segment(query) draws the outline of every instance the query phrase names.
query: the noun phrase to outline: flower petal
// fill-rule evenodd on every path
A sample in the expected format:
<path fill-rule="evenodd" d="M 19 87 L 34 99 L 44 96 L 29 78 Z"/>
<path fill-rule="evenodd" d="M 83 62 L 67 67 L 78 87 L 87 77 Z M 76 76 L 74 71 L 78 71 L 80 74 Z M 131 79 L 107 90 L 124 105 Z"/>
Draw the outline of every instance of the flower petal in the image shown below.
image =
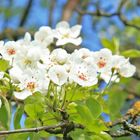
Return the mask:
<path fill-rule="evenodd" d="M 81 31 L 82 26 L 80 25 L 76 25 L 72 27 L 71 30 L 71 37 L 75 38 L 79 36 Z"/>
<path fill-rule="evenodd" d="M 56 26 L 56 29 L 61 28 L 69 29 L 68 28 L 70 27 L 68 22 L 64 21 L 59 22 Z"/>
<path fill-rule="evenodd" d="M 20 100 L 24 100 L 29 96 L 33 94 L 31 92 L 27 90 L 24 90 L 20 92 L 14 92 L 14 96 L 18 99 Z"/>

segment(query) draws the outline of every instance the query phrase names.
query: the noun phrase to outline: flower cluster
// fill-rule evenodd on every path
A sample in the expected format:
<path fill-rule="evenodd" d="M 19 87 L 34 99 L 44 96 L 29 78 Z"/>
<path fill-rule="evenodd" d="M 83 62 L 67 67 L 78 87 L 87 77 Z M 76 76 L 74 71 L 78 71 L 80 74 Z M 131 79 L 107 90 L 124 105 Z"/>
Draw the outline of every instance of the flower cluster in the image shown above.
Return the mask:
<path fill-rule="evenodd" d="M 64 49 L 62 49 L 65 44 L 71 43 L 75 45 L 80 45 L 82 41 L 81 37 L 79 37 L 81 29 L 81 25 L 77 25 L 72 27 L 71 28 L 67 22 L 61 22 L 57 24 L 56 29 L 52 29 L 46 26 L 40 28 L 34 35 L 34 39 L 32 41 L 30 33 L 26 33 L 24 38 L 20 40 L 16 41 L 9 41 L 5 43 L 2 40 L 0 43 L 0 47 L 2 58 L 10 62 L 11 68 L 9 71 L 9 74 L 12 80 L 12 83 L 18 87 L 20 91 L 14 91 L 14 96 L 19 99 L 23 100 L 34 93 L 34 92 L 38 91 L 42 93 L 47 93 L 48 88 L 51 81 L 58 86 L 62 86 L 65 84 L 75 83 L 83 87 L 89 87 L 94 85 L 98 83 L 99 79 L 103 80 L 107 83 L 110 81 L 118 81 L 120 77 L 131 77 L 134 73 L 136 69 L 131 63 L 130 65 L 129 59 L 127 59 L 122 56 L 116 55 L 112 55 L 112 52 L 108 49 L 102 49 L 99 51 L 94 52 L 84 48 L 77 50 L 70 54 Z M 52 51 L 49 50 L 49 45 L 50 47 L 52 43 L 53 45 L 62 47 L 58 47 Z"/>

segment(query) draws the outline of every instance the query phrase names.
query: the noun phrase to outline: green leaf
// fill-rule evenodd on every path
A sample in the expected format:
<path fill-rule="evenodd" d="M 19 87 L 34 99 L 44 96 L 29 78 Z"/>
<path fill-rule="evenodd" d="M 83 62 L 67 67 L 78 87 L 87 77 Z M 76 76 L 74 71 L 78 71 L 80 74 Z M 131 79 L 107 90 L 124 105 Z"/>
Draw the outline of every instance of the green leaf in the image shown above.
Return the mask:
<path fill-rule="evenodd" d="M 30 140 L 40 140 L 40 137 L 38 133 L 36 133 L 34 132 L 30 134 Z"/>
<path fill-rule="evenodd" d="M 112 137 L 108 134 L 106 132 L 102 132 L 99 134 L 97 135 L 99 136 L 104 140 L 112 140 Z"/>
<path fill-rule="evenodd" d="M 24 107 L 20 105 L 19 105 L 16 110 L 14 117 L 14 125 L 15 129 L 20 129 L 21 128 L 20 123 L 21 118 L 24 112 Z"/>
<path fill-rule="evenodd" d="M 6 140 L 27 140 L 29 136 L 30 133 L 24 133 L 22 134 L 12 134 L 7 136 Z"/>
<path fill-rule="evenodd" d="M 88 123 L 93 121 L 93 117 L 90 111 L 87 106 L 83 105 L 80 105 L 76 106 L 77 111 L 79 115 L 80 115 L 84 122 Z"/>
<path fill-rule="evenodd" d="M 102 131 L 107 131 L 108 129 L 105 125 L 105 124 L 101 119 L 97 119 L 97 120 L 92 121 L 94 122 L 89 122 L 89 125 L 87 126 L 88 128 L 91 132 L 100 133 Z"/>
<path fill-rule="evenodd" d="M 113 139 L 109 136 L 111 135 L 108 135 L 108 134 L 104 132 L 100 133 L 90 133 L 85 130 L 77 130 L 70 132 L 70 136 L 75 140 L 111 140 Z"/>
<path fill-rule="evenodd" d="M 91 137 L 85 134 L 87 133 L 83 130 L 82 130 L 78 129 L 80 130 L 76 129 L 78 130 L 72 131 L 70 132 L 70 136 L 71 136 L 73 140 L 93 140 L 90 138 Z"/>
<path fill-rule="evenodd" d="M 47 132 L 45 130 L 43 131 L 38 132 L 39 136 L 43 138 L 47 138 L 55 135 L 53 134 L 51 134 Z"/>
<path fill-rule="evenodd" d="M 129 50 L 124 51 L 120 54 L 126 57 L 135 58 L 140 57 L 140 51 L 138 50 L 133 49 L 129 49 Z"/>
<path fill-rule="evenodd" d="M 104 37 L 101 41 L 102 45 L 106 48 L 111 49 L 109 50 L 115 51 L 115 49 L 112 45 L 112 42 L 109 40 L 105 38 Z"/>
<path fill-rule="evenodd" d="M 45 114 L 41 116 L 41 120 L 44 125 L 56 125 L 54 124 L 58 123 L 55 117 L 57 115 L 53 112 L 47 112 L 49 113 L 45 113 Z M 61 120 L 61 118 L 59 118 L 58 114 L 57 117 L 58 118 Z"/>
<path fill-rule="evenodd" d="M 10 107 L 9 103 L 5 97 L 2 96 L 0 97 L 2 101 L 2 105 L 0 109 L 0 122 L 4 128 L 9 129 L 10 125 L 10 118 L 11 114 L 10 111 Z"/>
<path fill-rule="evenodd" d="M 80 100 L 84 100 L 82 99 L 86 98 L 86 96 L 90 95 L 87 93 L 91 93 L 86 90 L 88 89 L 79 86 L 75 87 L 76 86 L 71 86 L 73 87 L 68 88 L 67 93 L 67 97 L 66 95 L 67 100 L 77 101 Z"/>
<path fill-rule="evenodd" d="M 100 137 L 101 136 L 96 135 L 93 135 L 91 140 L 105 140 Z"/>
<path fill-rule="evenodd" d="M 38 104 L 34 103 L 36 104 L 26 104 L 24 107 L 24 109 L 28 116 L 32 118 L 33 119 L 39 119 L 42 115 L 44 113 L 44 109 L 42 105 Z"/>
<path fill-rule="evenodd" d="M 109 49 L 114 53 L 118 52 L 119 50 L 119 42 L 117 38 L 113 38 L 112 40 L 109 40 L 105 38 L 104 37 L 101 41 L 101 42 L 103 46 L 104 47 Z"/>
<path fill-rule="evenodd" d="M 108 130 L 106 126 L 105 125 L 102 120 L 98 119 L 95 120 L 94 116 L 93 118 L 93 115 L 89 109 L 86 105 L 78 105 L 76 106 L 77 112 L 75 115 L 71 115 L 71 119 L 76 122 L 79 123 L 83 124 L 85 126 L 86 130 L 91 131 L 89 132 L 94 132 L 99 133 L 99 132 Z"/>
<path fill-rule="evenodd" d="M 109 114 L 111 118 L 111 120 L 114 120 L 118 118 L 119 117 L 121 117 L 121 113 L 120 112 L 122 107 L 123 107 L 125 100 L 127 96 L 126 92 L 122 91 L 118 86 L 112 86 L 112 87 L 109 91 L 109 97 L 107 101 L 107 102 L 109 109 L 110 114 L 109 112 Z"/>
<path fill-rule="evenodd" d="M 9 67 L 9 62 L 5 60 L 1 59 L 0 60 L 0 71 L 6 71 Z"/>
<path fill-rule="evenodd" d="M 98 103 L 100 102 L 98 102 L 94 99 L 91 97 L 90 98 L 86 100 L 86 104 L 88 108 L 92 114 L 92 117 L 95 119 L 97 119 L 101 114 L 103 110 L 102 106 Z"/>
<path fill-rule="evenodd" d="M 41 126 L 41 122 L 39 120 L 28 117 L 27 117 L 25 121 L 25 124 L 26 128 L 31 128 L 39 126 Z"/>
<path fill-rule="evenodd" d="M 44 95 L 38 92 L 34 93 L 34 96 L 31 96 L 27 98 L 26 97 L 25 104 L 30 104 L 34 103 L 39 104 L 44 104 L 45 103 L 45 99 Z"/>

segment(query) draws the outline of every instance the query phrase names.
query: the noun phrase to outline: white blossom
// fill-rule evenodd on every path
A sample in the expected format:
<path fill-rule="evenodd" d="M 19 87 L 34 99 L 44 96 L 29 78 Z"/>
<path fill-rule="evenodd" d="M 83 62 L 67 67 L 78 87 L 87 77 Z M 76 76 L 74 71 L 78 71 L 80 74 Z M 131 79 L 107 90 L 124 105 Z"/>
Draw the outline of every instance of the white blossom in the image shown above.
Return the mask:
<path fill-rule="evenodd" d="M 112 66 L 112 52 L 108 49 L 104 48 L 106 49 L 101 49 L 100 51 L 94 52 L 93 53 L 94 62 L 96 65 L 99 73 L 102 73 L 110 70 Z"/>
<path fill-rule="evenodd" d="M 26 31 L 24 38 L 17 41 L 20 45 L 21 46 L 26 45 L 30 45 L 32 43 L 31 40 L 31 34 L 27 32 Z"/>
<path fill-rule="evenodd" d="M 117 84 L 120 80 L 120 79 L 117 74 L 114 73 L 114 74 L 110 71 L 105 72 L 100 74 L 100 78 L 102 79 L 107 83 L 112 82 L 116 82 Z"/>
<path fill-rule="evenodd" d="M 29 68 L 36 68 L 39 60 L 40 60 L 40 58 L 42 54 L 42 49 L 40 47 L 34 46 L 27 46 L 29 47 L 25 46 L 22 46 L 22 47 L 18 52 L 16 56 L 15 55 L 14 65 L 18 65 L 19 67 L 23 69 L 31 67 Z"/>
<path fill-rule="evenodd" d="M 33 93 L 28 90 L 24 90 L 20 92 L 18 92 L 14 91 L 14 94 L 15 98 L 19 99 L 20 100 L 24 100 L 28 97 L 32 95 L 32 94 Z"/>
<path fill-rule="evenodd" d="M 72 80 L 82 86 L 92 86 L 96 84 L 97 84 L 98 81 L 97 76 L 97 72 L 95 67 L 93 66 L 82 63 L 82 64 L 77 65 L 73 65 L 73 67 L 71 68 L 69 76 L 70 80 Z"/>
<path fill-rule="evenodd" d="M 68 78 L 68 74 L 64 66 L 59 65 L 55 65 L 49 69 L 48 74 L 49 78 L 56 84 L 60 86 L 61 86 L 66 83 Z"/>
<path fill-rule="evenodd" d="M 81 31 L 81 26 L 77 25 L 70 27 L 69 22 L 62 21 L 56 25 L 56 29 L 52 29 L 46 26 L 41 27 L 34 35 L 34 39 L 32 39 L 30 33 L 27 32 L 23 38 L 19 40 L 15 41 L 7 41 L 4 45 L 4 41 L 0 41 L 0 49 L 1 59 L 9 61 L 11 67 L 8 71 L 12 84 L 17 87 L 14 92 L 14 97 L 20 100 L 25 100 L 29 96 L 33 95 L 35 92 L 39 92 L 43 94 L 47 94 L 49 87 L 50 83 L 54 83 L 58 93 L 63 87 L 63 85 L 70 85 L 72 84 L 77 85 L 84 87 L 90 87 L 97 84 L 100 79 L 104 80 L 106 83 L 113 82 L 119 82 L 121 77 L 130 77 L 136 72 L 136 67 L 130 63 L 129 59 L 119 55 L 113 55 L 110 49 L 105 48 L 98 51 L 93 52 L 86 48 L 77 49 L 72 53 L 70 54 L 63 48 L 65 44 L 71 43 L 75 45 L 80 45 L 82 41 L 81 37 L 79 36 Z M 6 72 L 0 71 L 0 79 L 4 80 L 6 77 Z M 49 50 L 51 45 L 57 46 L 55 50 Z M 48 91 L 54 95 L 53 91 Z M 1 99 L 0 101 L 0 108 L 1 106 Z M 60 48 L 57 47 L 60 46 Z"/>
<path fill-rule="evenodd" d="M 45 71 L 40 70 L 34 71 L 30 69 L 28 69 L 23 72 L 25 73 L 22 73 L 22 77 L 21 75 L 19 80 L 18 78 L 19 82 L 16 85 L 20 88 L 21 92 L 14 92 L 15 97 L 21 100 L 27 99 L 26 98 L 34 93 L 34 92 L 39 91 L 43 93 L 47 92 L 50 81 L 50 80 L 46 74 Z"/>
<path fill-rule="evenodd" d="M 20 79 L 23 75 L 23 71 L 17 66 L 14 67 L 9 70 L 9 74 L 13 82 L 17 83 L 21 80 Z"/>
<path fill-rule="evenodd" d="M 64 45 L 70 43 L 74 44 L 75 45 L 80 45 L 82 41 L 81 37 L 79 37 L 81 29 L 81 25 L 76 25 L 70 28 L 69 24 L 67 23 L 69 22 L 63 21 L 61 22 L 60 22 L 56 25 L 56 29 L 54 31 L 54 37 L 58 39 L 57 40 L 56 44 L 57 46 Z"/>
<path fill-rule="evenodd" d="M 1 50 L 2 58 L 11 62 L 10 63 L 11 65 L 17 53 L 19 48 L 19 44 L 17 42 L 13 41 L 10 41 L 6 43 L 0 48 Z"/>
<path fill-rule="evenodd" d="M 88 49 L 84 48 L 80 48 L 82 49 L 76 50 L 71 54 L 71 55 L 69 59 L 71 60 L 69 61 L 72 61 L 74 63 L 79 64 L 84 62 L 90 64 L 88 63 L 93 64 L 94 62 L 94 58 L 92 56 L 92 52 Z"/>
<path fill-rule="evenodd" d="M 47 26 L 43 26 L 38 29 L 40 30 L 36 32 L 34 36 L 35 40 L 36 41 L 40 43 L 43 47 L 48 47 L 53 41 L 54 36 L 53 38 L 53 32 L 51 28 Z"/>
<path fill-rule="evenodd" d="M 66 63 L 67 59 L 68 59 L 68 55 L 66 51 L 66 50 L 59 48 L 54 50 L 53 50 L 50 56 L 51 62 L 52 60 L 55 64 L 55 62 L 59 64 L 63 64 Z"/>
<path fill-rule="evenodd" d="M 3 49 L 4 43 L 4 41 L 0 41 L 0 58 L 2 58 L 2 52 L 4 48 Z"/>
<path fill-rule="evenodd" d="M 120 74 L 120 76 L 125 77 L 131 77 L 133 74 L 134 76 L 134 74 L 136 71 L 136 67 L 129 62 L 129 59 L 126 59 L 125 57 L 117 55 L 114 55 L 113 58 L 113 67 L 116 72 Z"/>

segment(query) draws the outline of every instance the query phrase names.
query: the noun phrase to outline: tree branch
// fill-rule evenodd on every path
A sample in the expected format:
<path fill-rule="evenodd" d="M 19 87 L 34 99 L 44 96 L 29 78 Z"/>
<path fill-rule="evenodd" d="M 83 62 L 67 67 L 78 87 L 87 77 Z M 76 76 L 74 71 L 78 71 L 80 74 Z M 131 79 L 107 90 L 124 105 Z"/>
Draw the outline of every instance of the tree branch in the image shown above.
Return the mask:
<path fill-rule="evenodd" d="M 18 28 L 17 30 L 11 29 L 11 28 L 7 28 L 7 29 L 5 29 L 3 32 L 0 33 L 0 40 L 6 39 L 7 38 L 13 40 L 13 39 L 21 37 L 21 36 L 24 36 L 25 33 L 28 31 L 23 28 Z M 34 32 L 33 31 L 30 31 L 31 35 L 33 35 Z M 28 32 L 29 32 L 29 31 Z"/>
<path fill-rule="evenodd" d="M 60 123 L 62 124 L 58 124 L 53 126 L 45 126 L 34 128 L 21 129 L 13 130 L 4 131 L 0 131 L 0 135 L 4 135 L 17 133 L 21 133 L 34 132 L 38 132 L 44 130 L 47 132 L 51 132 L 51 129 L 52 131 L 53 129 L 52 134 L 53 133 L 55 133 L 55 131 L 53 130 L 54 129 L 67 125 L 64 123 Z"/>
<path fill-rule="evenodd" d="M 109 132 L 107 133 L 113 137 L 117 137 L 130 136 L 132 135 L 132 133 L 126 130 L 125 131 L 119 130 L 115 132 Z"/>
<path fill-rule="evenodd" d="M 19 27 L 22 27 L 26 22 L 28 16 L 31 8 L 32 6 L 33 0 L 29 0 L 29 1 L 24 11 L 21 19 L 19 25 Z"/>
<path fill-rule="evenodd" d="M 54 134 L 62 134 L 63 132 L 62 128 L 71 127 L 73 126 L 73 130 L 74 128 L 78 128 L 83 129 L 84 128 L 81 124 L 77 124 L 64 122 L 63 124 L 63 122 L 61 123 L 56 125 L 50 126 L 45 126 L 33 128 L 20 129 L 12 130 L 4 131 L 0 131 L 0 135 L 4 135 L 18 133 L 23 133 L 32 132 L 36 132 L 43 131 L 43 130 L 49 133 Z M 58 129 L 59 128 L 61 129 Z"/>
<path fill-rule="evenodd" d="M 69 21 L 76 7 L 80 0 L 68 0 L 64 6 L 63 10 L 64 8 L 62 16 L 62 20 Z"/>
<path fill-rule="evenodd" d="M 136 29 L 140 30 L 140 26 L 138 26 L 129 22 L 122 13 L 123 12 L 121 12 L 123 8 L 127 1 L 128 0 L 122 0 L 119 5 L 117 10 L 116 11 L 116 12 L 111 13 L 107 13 L 103 11 L 101 11 L 98 7 L 97 10 L 93 12 L 82 10 L 80 8 L 76 8 L 76 11 L 81 15 L 87 15 L 100 17 L 104 17 L 108 18 L 116 16 L 118 16 L 118 17 L 122 23 L 126 26 L 132 27 Z"/>
<path fill-rule="evenodd" d="M 56 0 L 51 0 L 49 11 L 48 25 L 51 26 L 52 26 L 52 25 L 53 20 L 52 22 L 53 17 L 53 12 L 56 2 Z"/>
<path fill-rule="evenodd" d="M 105 17 L 110 17 L 117 16 L 120 14 L 115 12 L 113 13 L 106 13 L 102 11 L 99 10 L 99 9 L 96 11 L 95 12 L 85 11 L 78 8 L 76 8 L 76 10 L 79 14 L 84 15 L 88 15 L 100 17 L 100 16 Z"/>
<path fill-rule="evenodd" d="M 140 26 L 138 26 L 127 21 L 127 19 L 121 14 L 120 13 L 119 18 L 124 25 L 127 26 L 134 28 L 138 30 L 140 30 Z"/>
<path fill-rule="evenodd" d="M 136 136 L 140 136 L 140 125 L 138 124 L 137 123 L 137 119 L 139 118 L 140 112 L 140 101 L 137 101 L 133 106 L 131 109 L 129 109 L 127 113 L 121 118 L 113 122 L 111 122 L 107 123 L 107 126 L 111 128 L 116 126 L 120 126 L 120 130 L 113 131 L 111 130 L 106 133 L 110 134 L 112 137 L 116 137 L 129 136 L 133 134 L 138 135 Z"/>

